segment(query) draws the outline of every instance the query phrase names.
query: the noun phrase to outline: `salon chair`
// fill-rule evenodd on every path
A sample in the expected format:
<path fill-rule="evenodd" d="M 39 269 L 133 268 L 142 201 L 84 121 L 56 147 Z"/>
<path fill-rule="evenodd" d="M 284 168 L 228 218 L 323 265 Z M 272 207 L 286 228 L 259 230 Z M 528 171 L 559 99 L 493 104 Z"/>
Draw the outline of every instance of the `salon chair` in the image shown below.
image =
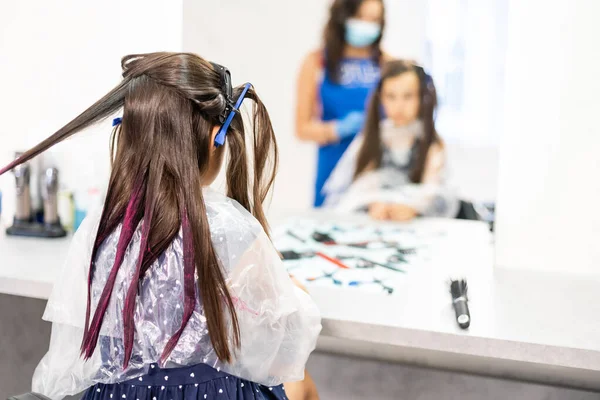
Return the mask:
<path fill-rule="evenodd" d="M 455 219 L 466 220 L 481 220 L 472 202 L 468 202 L 466 201 L 460 200 L 459 211 Z"/>
<path fill-rule="evenodd" d="M 475 203 L 467 201 L 460 200 L 459 210 L 456 219 L 465 220 L 475 220 L 488 222 L 491 231 L 495 230 L 494 229 L 495 204 L 491 203 Z"/>

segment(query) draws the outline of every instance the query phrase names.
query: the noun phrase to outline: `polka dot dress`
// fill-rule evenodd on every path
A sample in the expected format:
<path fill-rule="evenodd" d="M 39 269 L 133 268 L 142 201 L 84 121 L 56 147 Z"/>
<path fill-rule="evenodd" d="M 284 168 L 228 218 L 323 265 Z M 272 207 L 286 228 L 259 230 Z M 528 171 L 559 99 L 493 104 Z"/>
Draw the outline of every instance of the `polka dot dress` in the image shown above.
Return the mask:
<path fill-rule="evenodd" d="M 119 384 L 97 384 L 86 391 L 83 400 L 194 400 L 198 399 L 231 400 L 261 399 L 274 400 L 287 400 L 283 386 L 268 387 L 244 380 L 214 369 L 204 364 L 200 364 L 195 366 L 175 369 L 161 369 L 152 364 L 148 374 Z"/>

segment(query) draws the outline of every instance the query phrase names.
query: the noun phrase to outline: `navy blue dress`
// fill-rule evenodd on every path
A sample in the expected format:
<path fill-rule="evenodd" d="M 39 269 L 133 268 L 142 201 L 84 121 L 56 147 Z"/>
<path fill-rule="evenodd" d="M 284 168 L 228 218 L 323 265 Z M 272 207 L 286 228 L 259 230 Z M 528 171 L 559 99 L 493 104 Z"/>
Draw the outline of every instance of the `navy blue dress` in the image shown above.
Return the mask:
<path fill-rule="evenodd" d="M 199 364 L 194 366 L 171 369 L 161 369 L 156 365 L 151 365 L 148 374 L 141 377 L 117 384 L 97 384 L 86 391 L 83 400 L 200 400 L 206 399 L 231 400 L 265 399 L 272 400 L 287 400 L 283 385 L 268 387 L 244 380 L 216 370 L 206 364 Z"/>

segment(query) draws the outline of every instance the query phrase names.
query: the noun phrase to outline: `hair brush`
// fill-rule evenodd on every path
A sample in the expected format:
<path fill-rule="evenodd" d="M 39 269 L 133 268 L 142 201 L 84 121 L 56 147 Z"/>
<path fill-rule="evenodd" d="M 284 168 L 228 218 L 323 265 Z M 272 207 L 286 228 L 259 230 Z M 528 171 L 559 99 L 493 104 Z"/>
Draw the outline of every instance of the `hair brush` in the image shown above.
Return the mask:
<path fill-rule="evenodd" d="M 456 317 L 457 322 L 460 328 L 465 329 L 469 327 L 471 319 L 468 304 L 467 289 L 468 291 L 467 283 L 465 279 L 460 280 L 451 280 L 450 287 L 450 291 L 452 298 L 453 306 L 455 311 Z"/>

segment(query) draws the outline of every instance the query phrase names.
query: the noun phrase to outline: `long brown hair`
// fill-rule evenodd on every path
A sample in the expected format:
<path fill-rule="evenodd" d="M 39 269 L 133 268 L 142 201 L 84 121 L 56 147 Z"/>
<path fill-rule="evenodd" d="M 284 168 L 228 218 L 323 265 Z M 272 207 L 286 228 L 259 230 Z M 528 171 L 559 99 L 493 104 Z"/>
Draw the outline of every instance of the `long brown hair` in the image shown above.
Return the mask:
<path fill-rule="evenodd" d="M 0 175 L 34 157 L 85 128 L 123 109 L 122 123 L 112 132 L 112 169 L 106 198 L 93 250 L 88 281 L 88 302 L 82 354 L 89 359 L 94 352 L 102 323 L 118 271 L 137 226 L 142 222 L 142 236 L 134 280 L 129 287 L 123 311 L 125 351 L 123 366 L 127 367 L 132 352 L 134 335 L 133 314 L 139 280 L 173 241 L 181 228 L 183 232 L 184 308 L 181 326 L 165 346 L 161 361 L 165 362 L 179 339 L 194 310 L 197 285 L 205 313 L 210 337 L 217 356 L 223 361 L 231 361 L 234 354 L 227 337 L 227 311 L 233 328 L 232 344 L 239 349 L 240 333 L 234 305 L 212 243 L 202 191 L 202 178 L 209 168 L 211 134 L 227 104 L 222 88 L 221 76 L 210 63 L 195 54 L 163 52 L 125 56 L 122 60 L 123 80 L 111 91 L 69 123 L 0 171 Z M 267 110 L 251 87 L 246 96 L 253 101 L 253 139 L 250 145 L 254 160 L 252 167 L 254 177 L 250 178 L 243 122 L 240 115 L 235 115 L 227 136 L 230 160 L 227 170 L 228 195 L 236 200 L 257 218 L 264 228 L 268 229 L 262 204 L 274 180 L 277 158 L 275 137 Z M 90 313 L 90 291 L 95 259 L 100 245 L 122 223 L 115 261 L 93 317 Z M 234 88 L 233 98 L 240 96 L 243 87 Z"/>
<path fill-rule="evenodd" d="M 383 68 L 381 78 L 369 102 L 367 116 L 363 134 L 364 138 L 362 146 L 359 152 L 355 174 L 355 180 L 368 166 L 379 167 L 382 159 L 382 146 L 380 128 L 380 123 L 382 119 L 381 96 L 382 87 L 386 79 L 396 77 L 404 73 L 412 71 L 416 73 L 419 79 L 419 107 L 418 118 L 423 124 L 423 135 L 418 140 L 415 159 L 409 172 L 409 177 L 412 183 L 421 183 L 429 149 L 433 143 L 439 143 L 440 139 L 435 128 L 435 110 L 437 106 L 437 99 L 436 90 L 431 77 L 419 66 L 405 60 L 395 60 L 386 63 Z"/>
<path fill-rule="evenodd" d="M 326 25 L 324 32 L 325 67 L 328 74 L 334 82 L 339 82 L 340 74 L 340 64 L 343 58 L 346 44 L 345 37 L 345 22 L 356 15 L 361 5 L 366 0 L 335 0 L 331 6 L 329 19 Z M 380 44 L 382 38 L 385 25 L 385 12 L 381 23 L 382 29 L 379 37 L 371 46 L 373 59 L 375 62 L 380 63 L 382 55 Z M 384 5 L 383 1 L 379 0 Z"/>

